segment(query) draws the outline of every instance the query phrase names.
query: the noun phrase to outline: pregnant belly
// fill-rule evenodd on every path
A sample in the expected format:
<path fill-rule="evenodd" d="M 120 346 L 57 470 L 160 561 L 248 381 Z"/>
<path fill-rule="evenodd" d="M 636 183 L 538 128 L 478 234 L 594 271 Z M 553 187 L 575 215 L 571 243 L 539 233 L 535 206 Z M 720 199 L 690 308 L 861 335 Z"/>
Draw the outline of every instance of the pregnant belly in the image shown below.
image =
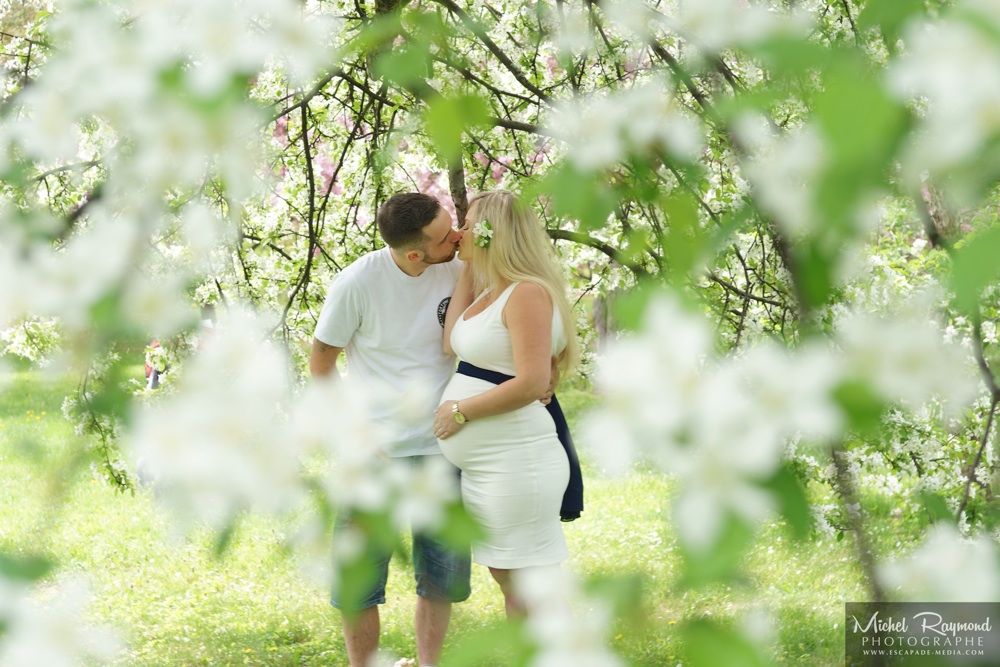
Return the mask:
<path fill-rule="evenodd" d="M 454 465 L 467 472 L 499 472 L 510 468 L 526 455 L 532 455 L 524 450 L 537 447 L 538 443 L 555 435 L 554 423 L 545 408 L 538 401 L 527 406 L 504 414 L 469 421 L 455 434 L 439 442 L 442 453 Z M 495 386 L 484 381 L 457 374 L 443 393 L 443 400 L 461 400 L 487 391 Z"/>

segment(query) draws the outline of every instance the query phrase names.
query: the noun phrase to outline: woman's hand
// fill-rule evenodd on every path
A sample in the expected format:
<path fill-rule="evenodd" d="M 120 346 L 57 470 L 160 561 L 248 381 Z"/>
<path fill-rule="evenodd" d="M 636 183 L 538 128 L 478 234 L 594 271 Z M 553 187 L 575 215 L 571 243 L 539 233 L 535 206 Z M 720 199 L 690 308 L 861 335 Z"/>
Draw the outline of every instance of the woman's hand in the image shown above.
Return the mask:
<path fill-rule="evenodd" d="M 454 401 L 449 400 L 442 403 L 437 409 L 435 413 L 434 426 L 434 433 L 437 438 L 443 440 L 458 432 L 464 425 L 455 421 L 453 410 Z"/>

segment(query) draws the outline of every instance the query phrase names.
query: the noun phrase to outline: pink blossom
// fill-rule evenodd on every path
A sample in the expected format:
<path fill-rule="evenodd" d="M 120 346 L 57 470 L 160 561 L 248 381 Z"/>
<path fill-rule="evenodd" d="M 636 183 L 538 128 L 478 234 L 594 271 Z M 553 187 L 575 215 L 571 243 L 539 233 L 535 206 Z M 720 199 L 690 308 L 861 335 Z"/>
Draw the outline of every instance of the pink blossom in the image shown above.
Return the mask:
<path fill-rule="evenodd" d="M 289 120 L 287 115 L 278 118 L 275 123 L 275 127 L 272 136 L 278 144 L 284 148 L 289 147 L 289 141 L 287 136 L 288 122 Z"/>
<path fill-rule="evenodd" d="M 555 55 L 549 54 L 546 58 L 545 64 L 549 75 L 553 78 L 558 78 L 564 71 Z"/>
<path fill-rule="evenodd" d="M 500 157 L 493 165 L 491 172 L 494 183 L 499 185 L 512 162 L 512 158 L 508 157 Z"/>
<path fill-rule="evenodd" d="M 454 220 L 457 219 L 457 215 L 456 208 L 447 184 L 441 182 L 441 173 L 428 170 L 420 170 L 415 175 L 415 181 L 419 192 L 435 197 Z"/>
<path fill-rule="evenodd" d="M 337 122 L 350 132 L 353 131 L 355 124 L 354 120 L 350 118 L 345 114 L 339 114 L 336 118 Z"/>
<path fill-rule="evenodd" d="M 316 161 L 322 181 L 320 192 L 325 195 L 328 192 L 334 195 L 341 195 L 342 189 L 334 179 L 339 165 L 330 157 L 321 155 L 317 157 Z"/>
<path fill-rule="evenodd" d="M 625 72 L 624 78 L 627 80 L 635 77 L 636 73 L 650 69 L 650 61 L 646 52 L 641 52 L 634 57 L 626 59 L 623 63 L 623 68 Z"/>
<path fill-rule="evenodd" d="M 551 148 L 547 142 L 543 141 L 539 141 L 535 144 L 535 148 L 530 159 L 537 166 L 543 163 Z"/>
<path fill-rule="evenodd" d="M 484 153 L 480 152 L 476 152 L 473 157 L 481 166 L 485 167 L 490 164 L 490 160 Z"/>

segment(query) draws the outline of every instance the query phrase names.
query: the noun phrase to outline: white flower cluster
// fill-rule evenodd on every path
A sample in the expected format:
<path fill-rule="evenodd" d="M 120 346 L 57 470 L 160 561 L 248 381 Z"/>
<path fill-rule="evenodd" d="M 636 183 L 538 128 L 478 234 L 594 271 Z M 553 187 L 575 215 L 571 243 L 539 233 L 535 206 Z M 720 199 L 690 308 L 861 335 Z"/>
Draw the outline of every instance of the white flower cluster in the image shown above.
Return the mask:
<path fill-rule="evenodd" d="M 516 571 L 513 583 L 518 594 L 528 608 L 527 630 L 538 643 L 540 648 L 529 663 L 530 667 L 621 667 L 625 663 L 606 647 L 606 641 L 613 618 L 611 608 L 600 600 L 586 597 L 576 579 L 563 568 L 553 566 L 527 568 Z"/>
<path fill-rule="evenodd" d="M 746 0 L 681 0 L 667 3 L 642 0 L 603 0 L 600 4 L 609 21 L 646 42 L 662 30 L 667 30 L 682 37 L 698 48 L 715 53 L 761 41 L 777 34 L 793 32 L 801 34 L 814 19 L 807 11 L 798 9 L 789 13 L 784 3 L 778 3 L 750 2 Z"/>
<path fill-rule="evenodd" d="M 298 454 L 282 424 L 281 411 L 289 392 L 289 377 L 284 357 L 274 347 L 260 343 L 264 335 L 251 318 L 235 316 L 214 338 L 209 338 L 185 368 L 175 393 L 138 410 L 127 441 L 141 467 L 150 474 L 160 497 L 185 520 L 204 522 L 215 528 L 227 527 L 238 512 L 249 507 L 277 513 L 291 508 L 300 498 Z"/>
<path fill-rule="evenodd" d="M 39 591 L 34 591 L 22 583 L 0 577 L 0 626 L 4 630 L 0 634 L 0 663 L 6 667 L 72 667 L 83 664 L 109 664 L 120 648 L 119 638 L 108 628 L 84 622 L 84 613 L 91 597 L 87 586 L 81 581 L 68 581 L 58 586 L 55 595 L 41 600 Z"/>
<path fill-rule="evenodd" d="M 926 107 L 908 162 L 912 174 L 918 175 L 927 170 L 945 169 L 977 155 L 988 142 L 1000 133 L 1000 88 L 994 83 L 1000 80 L 1000 42 L 995 34 L 1000 27 L 1000 12 L 993 0 L 960 0 L 945 16 L 909 25 L 904 35 L 906 54 L 891 65 L 888 71 L 888 85 L 901 99 L 919 101 Z"/>
<path fill-rule="evenodd" d="M 660 81 L 652 80 L 629 89 L 605 95 L 596 94 L 563 103 L 547 123 L 550 132 L 568 142 L 570 159 L 580 168 L 589 171 L 609 167 L 621 161 L 630 153 L 644 154 L 652 148 L 662 149 L 684 161 L 695 161 L 702 153 L 704 142 L 703 133 L 698 121 L 684 112 L 674 100 L 671 91 Z"/>
<path fill-rule="evenodd" d="M 842 346 L 845 359 L 843 371 L 866 381 L 886 401 L 902 404 L 912 410 L 918 409 L 933 396 L 939 399 L 947 412 L 955 416 L 977 396 L 978 385 L 971 357 L 958 343 L 945 343 L 945 333 L 927 314 L 919 311 L 908 312 L 904 310 L 891 317 L 878 317 L 867 314 L 853 314 L 838 322 L 837 342 Z"/>
<path fill-rule="evenodd" d="M 998 574 L 996 544 L 985 535 L 972 539 L 963 537 L 954 526 L 940 523 L 932 527 L 921 546 L 907 557 L 883 565 L 879 571 L 879 577 L 886 586 L 902 594 L 905 599 L 924 602 L 992 602 L 1000 598 L 1000 574 Z"/>
<path fill-rule="evenodd" d="M 215 528 L 225 528 L 244 508 L 279 514 L 295 507 L 309 493 L 304 471 L 305 458 L 319 456 L 330 463 L 319 476 L 321 488 L 332 505 L 369 511 L 389 511 L 400 526 L 412 524 L 421 530 L 442 526 L 444 506 L 456 500 L 459 492 L 453 469 L 442 462 L 419 468 L 387 459 L 382 447 L 395 434 L 373 416 L 374 401 L 356 386 L 336 381 L 313 381 L 299 396 L 292 396 L 287 358 L 273 346 L 265 343 L 266 329 L 248 314 L 233 314 L 205 339 L 201 348 L 184 367 L 174 393 L 138 410 L 126 443 L 166 504 L 186 523 L 201 522 Z"/>
<path fill-rule="evenodd" d="M 735 133 L 748 154 L 744 164 L 745 175 L 752 185 L 758 203 L 791 238 L 800 238 L 813 230 L 820 220 L 816 206 L 816 186 L 826 163 L 826 146 L 818 131 L 807 126 L 779 135 L 766 119 L 760 116 L 744 116 L 735 123 Z"/>
<path fill-rule="evenodd" d="M 202 186 L 212 173 L 224 180 L 230 201 L 239 201 L 255 190 L 263 110 L 246 97 L 250 79 L 264 69 L 282 62 L 291 73 L 305 78 L 321 65 L 330 53 L 329 27 L 317 17 L 308 18 L 295 0 L 184 0 L 177 2 L 62 2 L 50 25 L 54 49 L 37 78 L 18 95 L 0 127 L 0 143 L 12 150 L 0 153 L 0 168 L 6 168 L 15 154 L 41 167 L 99 161 L 104 180 L 99 198 L 93 200 L 64 247 L 55 249 L 34 239 L 40 236 L 24 224 L 6 224 L 11 212 L 0 212 L 0 283 L 19 286 L 0 295 L 0 328 L 26 313 L 58 317 L 70 328 L 87 326 L 92 305 L 119 285 L 130 285 L 124 298 L 146 329 L 175 330 L 181 318 L 174 297 L 184 285 L 185 277 L 142 282 L 134 267 L 142 265 L 148 239 L 171 220 L 164 207 L 164 193 Z M 220 221 L 202 216 L 194 227 L 185 225 L 185 234 L 195 246 L 200 237 L 221 238 Z M 30 222 L 38 232 L 54 233 L 61 225 L 37 212 Z M 80 126 L 99 128 L 82 142 Z"/>
<path fill-rule="evenodd" d="M 758 345 L 737 356 L 717 358 L 713 352 L 713 336 L 704 318 L 687 312 L 677 301 L 662 296 L 649 304 L 641 332 L 613 343 L 599 364 L 597 380 L 605 405 L 590 416 L 584 427 L 584 438 L 611 472 L 624 471 L 639 457 L 677 475 L 682 486 L 674 507 L 681 539 L 691 547 L 705 551 L 715 544 L 726 516 L 737 516 L 754 525 L 775 508 L 774 498 L 760 485 L 779 470 L 789 438 L 821 443 L 839 436 L 847 422 L 833 392 L 847 380 L 863 379 L 887 402 L 905 401 L 915 407 L 943 391 L 956 403 L 974 395 L 967 364 L 929 325 L 858 320 L 845 324 L 842 351 L 815 342 L 791 351 L 769 344 Z"/>
<path fill-rule="evenodd" d="M 769 10 L 760 3 L 752 3 L 745 0 L 681 0 L 671 24 L 674 29 L 700 47 L 716 52 L 762 40 L 776 33 L 781 32 L 796 24 L 778 13 Z"/>

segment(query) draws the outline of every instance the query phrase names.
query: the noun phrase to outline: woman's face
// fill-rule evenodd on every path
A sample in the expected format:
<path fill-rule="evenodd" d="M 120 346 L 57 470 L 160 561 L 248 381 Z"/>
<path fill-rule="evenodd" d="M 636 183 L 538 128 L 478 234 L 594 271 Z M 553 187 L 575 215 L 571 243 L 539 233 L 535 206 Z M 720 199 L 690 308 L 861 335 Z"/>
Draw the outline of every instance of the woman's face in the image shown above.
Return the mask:
<path fill-rule="evenodd" d="M 462 236 L 458 246 L 458 259 L 465 261 L 471 261 L 472 257 L 472 248 L 475 242 L 475 234 L 471 231 L 472 226 L 471 222 L 473 210 L 471 208 L 466 217 L 464 225 L 460 229 Z"/>

